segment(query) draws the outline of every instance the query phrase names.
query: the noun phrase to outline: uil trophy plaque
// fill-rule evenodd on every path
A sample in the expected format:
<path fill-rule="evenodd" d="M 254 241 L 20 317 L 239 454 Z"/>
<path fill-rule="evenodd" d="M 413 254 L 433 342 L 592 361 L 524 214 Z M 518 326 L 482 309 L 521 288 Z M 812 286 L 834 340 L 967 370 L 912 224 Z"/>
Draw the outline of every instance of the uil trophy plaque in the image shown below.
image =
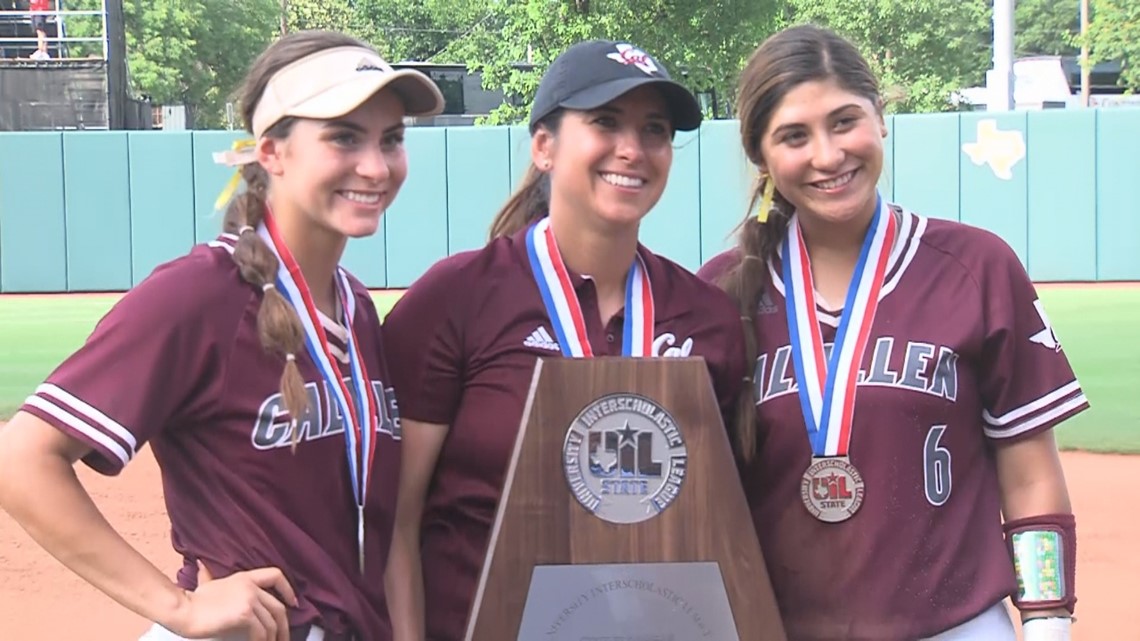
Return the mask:
<path fill-rule="evenodd" d="M 706 366 L 702 358 L 612 358 L 538 359 L 467 627 L 466 641 L 538 640 L 673 641 L 710 638 L 719 641 L 784 641 L 785 635 Z"/>

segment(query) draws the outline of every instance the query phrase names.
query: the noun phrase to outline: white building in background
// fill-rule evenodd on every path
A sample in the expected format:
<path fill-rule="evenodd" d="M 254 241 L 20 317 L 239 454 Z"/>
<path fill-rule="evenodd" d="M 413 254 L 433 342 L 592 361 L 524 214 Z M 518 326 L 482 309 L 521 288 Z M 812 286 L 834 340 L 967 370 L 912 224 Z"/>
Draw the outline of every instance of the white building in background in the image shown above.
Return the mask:
<path fill-rule="evenodd" d="M 1070 56 L 1032 56 L 1015 60 L 1013 64 L 1015 109 L 1024 110 L 1067 108 L 1080 108 L 1080 66 L 1077 58 Z M 1140 95 L 1124 95 L 1124 89 L 1116 84 L 1121 68 L 1120 63 L 1101 63 L 1095 66 L 1090 75 L 1090 107 L 1140 106 Z M 953 103 L 977 110 L 986 110 L 989 89 L 985 87 L 971 87 L 960 91 L 951 98 Z"/>

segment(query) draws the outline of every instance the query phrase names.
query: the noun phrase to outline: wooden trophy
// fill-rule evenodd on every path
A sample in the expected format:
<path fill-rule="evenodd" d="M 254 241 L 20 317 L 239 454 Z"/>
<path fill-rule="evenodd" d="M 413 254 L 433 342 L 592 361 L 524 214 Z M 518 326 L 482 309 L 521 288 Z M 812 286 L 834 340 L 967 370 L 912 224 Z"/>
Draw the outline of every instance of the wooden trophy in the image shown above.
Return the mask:
<path fill-rule="evenodd" d="M 783 628 L 704 358 L 607 358 L 538 360 L 465 635 L 466 641 L 605 640 L 674 641 L 709 638 L 718 641 L 785 641 Z"/>

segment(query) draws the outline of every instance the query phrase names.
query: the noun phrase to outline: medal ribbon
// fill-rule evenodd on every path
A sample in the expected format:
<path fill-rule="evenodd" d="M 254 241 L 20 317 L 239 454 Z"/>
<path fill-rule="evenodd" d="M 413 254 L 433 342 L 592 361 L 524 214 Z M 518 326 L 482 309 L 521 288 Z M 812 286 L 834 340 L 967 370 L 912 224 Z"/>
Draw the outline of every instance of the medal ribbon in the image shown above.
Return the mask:
<path fill-rule="evenodd" d="M 810 262 L 797 217 L 793 219 L 783 244 L 783 273 L 791 347 L 802 411 L 814 456 L 846 456 L 851 438 L 857 378 L 874 319 L 891 249 L 896 235 L 896 221 L 880 197 L 876 205 L 876 213 L 866 234 L 847 294 L 830 357 L 825 354 L 819 322 Z"/>
<path fill-rule="evenodd" d="M 359 349 L 352 320 L 355 312 L 355 302 L 346 274 L 338 268 L 336 284 L 345 320 L 351 387 L 346 385 L 335 357 L 331 354 L 326 333 L 321 325 L 311 293 L 296 261 L 282 239 L 271 214 L 267 212 L 264 221 L 258 232 L 277 257 L 279 264 L 275 286 L 297 312 L 303 327 L 307 350 L 321 375 L 332 391 L 331 405 L 334 401 L 344 418 L 346 454 L 357 514 L 358 557 L 361 573 L 364 568 L 364 509 L 376 447 L 375 437 L 378 427 L 378 412 L 377 401 L 371 389 L 371 381 Z"/>
<path fill-rule="evenodd" d="M 558 341 L 564 356 L 589 358 L 594 356 L 586 330 L 585 318 L 568 272 L 561 258 L 548 218 L 544 217 L 527 232 L 527 249 L 532 270 Z M 641 256 L 637 255 L 632 264 L 627 278 L 625 303 L 622 356 L 647 357 L 652 354 L 653 331 L 655 324 L 655 310 L 648 274 Z"/>

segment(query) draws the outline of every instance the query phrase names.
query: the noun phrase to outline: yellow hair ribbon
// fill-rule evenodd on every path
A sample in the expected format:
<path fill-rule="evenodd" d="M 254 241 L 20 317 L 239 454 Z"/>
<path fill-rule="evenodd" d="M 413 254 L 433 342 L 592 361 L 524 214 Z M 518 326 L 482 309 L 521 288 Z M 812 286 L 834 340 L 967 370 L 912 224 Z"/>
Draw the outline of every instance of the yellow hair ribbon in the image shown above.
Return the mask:
<path fill-rule="evenodd" d="M 256 160 L 250 152 L 256 147 L 256 141 L 252 139 L 241 139 L 233 142 L 230 150 L 213 154 L 216 163 L 238 167 L 217 198 L 214 207 L 216 211 L 220 211 L 229 202 L 240 185 L 241 175 L 241 166 Z"/>
<path fill-rule="evenodd" d="M 761 179 L 765 181 L 765 185 L 763 191 L 761 201 L 757 213 L 757 220 L 762 224 L 767 222 L 773 203 L 775 191 L 775 184 L 771 177 L 761 174 Z"/>

